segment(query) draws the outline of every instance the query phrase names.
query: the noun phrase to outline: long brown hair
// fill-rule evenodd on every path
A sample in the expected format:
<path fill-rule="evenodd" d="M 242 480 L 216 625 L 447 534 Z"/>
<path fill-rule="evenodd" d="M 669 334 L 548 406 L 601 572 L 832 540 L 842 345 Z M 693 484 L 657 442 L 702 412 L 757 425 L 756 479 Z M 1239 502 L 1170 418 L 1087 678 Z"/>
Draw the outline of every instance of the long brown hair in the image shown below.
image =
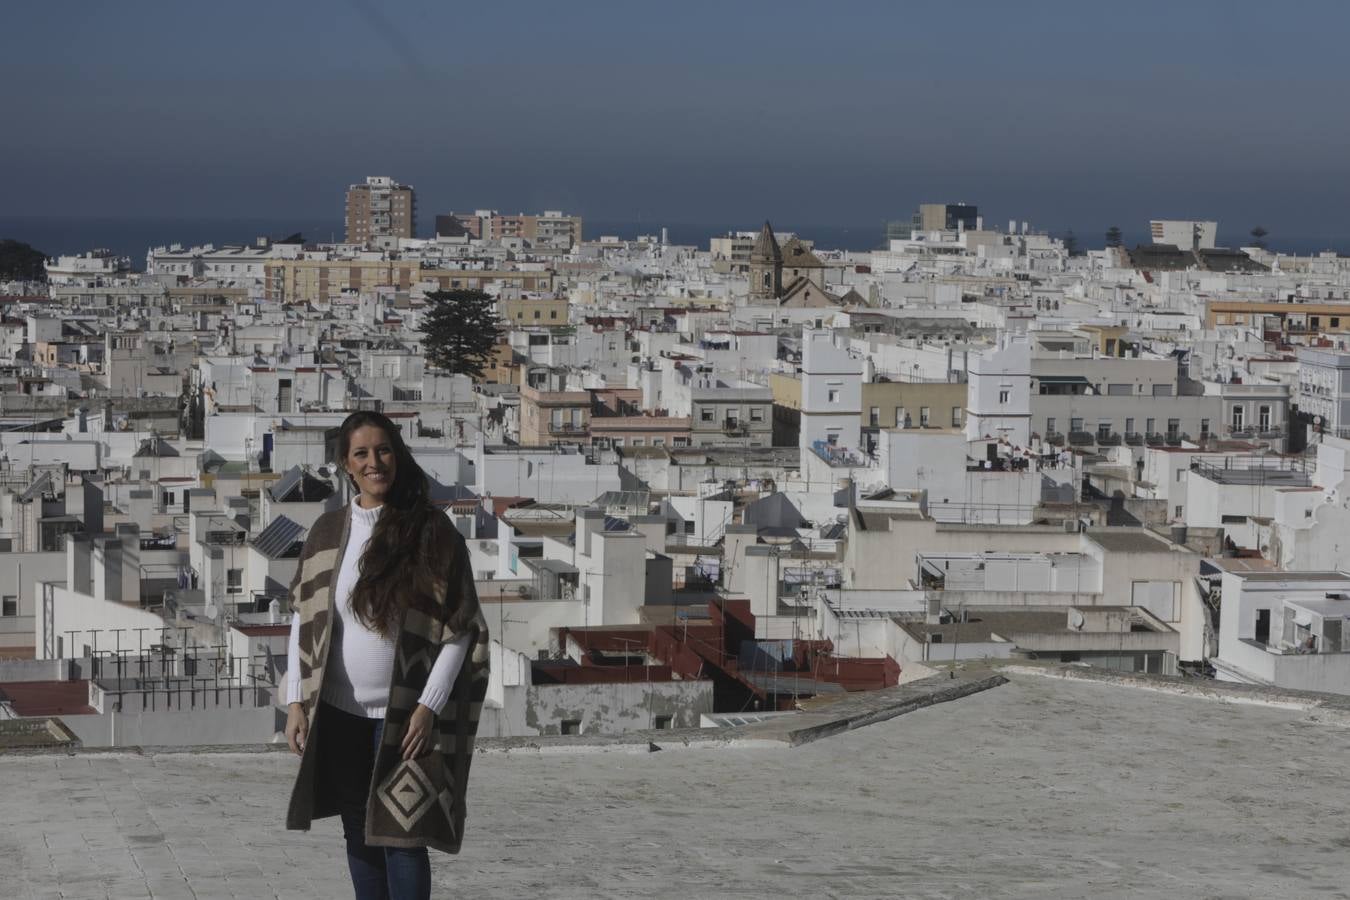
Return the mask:
<path fill-rule="evenodd" d="M 395 476 L 358 567 L 358 578 L 351 595 L 352 610 L 364 625 L 382 634 L 392 635 L 407 608 L 414 607 L 443 619 L 438 593 L 446 588 L 438 574 L 445 550 L 434 537 L 444 535 L 436 520 L 445 517 L 429 503 L 429 478 L 413 458 L 397 427 L 388 417 L 374 411 L 358 411 L 348 416 L 340 426 L 336 444 L 338 463 L 345 470 L 353 432 L 366 426 L 383 430 L 395 457 Z"/>

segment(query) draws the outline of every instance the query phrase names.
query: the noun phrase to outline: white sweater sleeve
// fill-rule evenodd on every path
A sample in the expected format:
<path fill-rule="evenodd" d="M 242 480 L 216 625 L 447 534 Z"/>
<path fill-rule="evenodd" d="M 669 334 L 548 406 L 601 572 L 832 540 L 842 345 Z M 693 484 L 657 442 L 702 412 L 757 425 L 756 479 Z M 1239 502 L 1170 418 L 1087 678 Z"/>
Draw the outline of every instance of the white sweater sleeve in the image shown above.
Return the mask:
<path fill-rule="evenodd" d="M 297 611 L 293 616 L 288 644 L 287 663 L 287 669 L 285 675 L 285 686 L 286 704 L 302 702 L 301 679 L 299 660 L 299 646 L 300 616 Z"/>
<path fill-rule="evenodd" d="M 418 702 L 439 714 L 450 696 L 452 688 L 467 655 L 471 633 L 467 632 L 454 641 L 442 647 L 432 668 L 421 696 Z"/>

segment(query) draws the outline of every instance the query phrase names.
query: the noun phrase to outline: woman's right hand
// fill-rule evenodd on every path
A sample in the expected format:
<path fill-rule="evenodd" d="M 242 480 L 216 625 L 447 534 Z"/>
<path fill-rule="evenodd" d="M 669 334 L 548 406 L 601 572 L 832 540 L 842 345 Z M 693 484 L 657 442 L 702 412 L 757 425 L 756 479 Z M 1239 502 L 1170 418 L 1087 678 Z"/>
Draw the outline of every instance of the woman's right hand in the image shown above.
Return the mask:
<path fill-rule="evenodd" d="M 297 702 L 289 704 L 285 733 L 290 749 L 297 755 L 302 755 L 307 738 L 308 724 L 303 704 Z"/>

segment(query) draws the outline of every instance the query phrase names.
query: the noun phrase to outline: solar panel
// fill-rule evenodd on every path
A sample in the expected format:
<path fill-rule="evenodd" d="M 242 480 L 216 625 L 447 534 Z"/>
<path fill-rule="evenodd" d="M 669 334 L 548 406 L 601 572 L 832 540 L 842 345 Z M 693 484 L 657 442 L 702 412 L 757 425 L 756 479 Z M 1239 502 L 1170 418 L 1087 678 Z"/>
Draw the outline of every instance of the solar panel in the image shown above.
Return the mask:
<path fill-rule="evenodd" d="M 253 541 L 253 546 L 268 557 L 275 559 L 285 557 L 295 544 L 302 542 L 307 529 L 282 514 L 269 524 Z"/>

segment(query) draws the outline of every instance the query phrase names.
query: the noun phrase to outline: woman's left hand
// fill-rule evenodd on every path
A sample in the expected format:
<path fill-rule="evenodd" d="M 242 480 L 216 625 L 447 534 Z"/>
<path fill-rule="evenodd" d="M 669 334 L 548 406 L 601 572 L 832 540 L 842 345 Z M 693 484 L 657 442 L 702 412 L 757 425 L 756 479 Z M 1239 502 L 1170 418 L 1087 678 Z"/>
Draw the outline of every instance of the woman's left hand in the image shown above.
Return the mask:
<path fill-rule="evenodd" d="M 412 760 L 427 754 L 432 750 L 435 714 L 429 707 L 419 703 L 412 714 L 401 748 L 404 760 Z"/>

